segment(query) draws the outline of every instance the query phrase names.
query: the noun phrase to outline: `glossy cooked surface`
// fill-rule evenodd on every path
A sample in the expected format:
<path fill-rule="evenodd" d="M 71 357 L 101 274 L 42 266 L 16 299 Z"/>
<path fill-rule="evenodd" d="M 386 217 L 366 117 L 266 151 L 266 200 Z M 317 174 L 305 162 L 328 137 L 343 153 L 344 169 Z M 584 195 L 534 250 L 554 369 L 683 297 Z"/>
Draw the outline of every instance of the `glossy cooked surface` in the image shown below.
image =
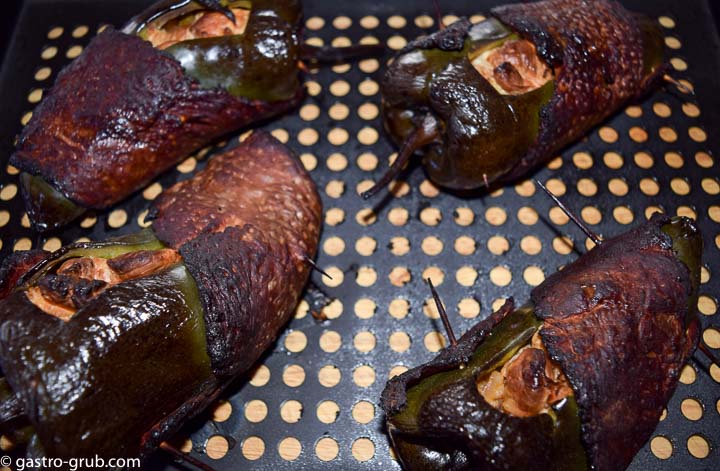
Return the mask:
<path fill-rule="evenodd" d="M 388 376 L 433 358 L 443 330 L 439 320 L 427 319 L 433 305 L 425 306 L 430 294 L 421 274 L 429 270 L 459 335 L 497 308 L 494 301 L 512 293 L 519 302 L 526 301 L 541 271 L 545 278 L 586 250 L 584 237 L 577 228 L 557 217 L 558 212 L 531 179 L 492 196 L 467 198 L 435 190 L 420 165 L 401 174 L 403 192 L 375 211 L 378 221 L 365 227 L 360 211 L 376 206 L 375 200 L 360 204 L 355 189 L 359 182 L 378 179 L 395 148 L 383 130 L 380 118 L 363 112 L 380 104 L 377 88 L 385 65 L 367 61 L 343 70 L 322 69 L 305 77 L 315 82 L 304 104 L 280 121 L 266 122 L 263 128 L 288 137 L 289 147 L 317 158 L 303 156 L 324 200 L 328 223 L 324 226 L 318 263 L 333 274 L 334 281 L 313 272 L 313 281 L 342 302 L 342 313 L 328 309 L 329 320 L 320 323 L 302 309 L 280 336 L 272 354 L 263 355 L 253 382 L 232 388 L 210 407 L 208 414 L 180 433 L 175 445 L 193 443 L 192 455 L 219 469 L 284 469 L 291 466 L 323 470 L 363 467 L 396 470 L 400 467 L 391 454 L 378 401 Z M 706 46 L 715 36 L 711 17 L 696 14 L 707 6 L 708 0 L 688 0 L 681 9 L 673 0 L 623 0 L 626 8 L 647 13 L 662 24 L 663 36 L 680 48 L 668 50 L 668 58 L 682 58 L 688 69 L 668 72 L 695 87 L 695 97 L 666 85 L 637 105 L 620 111 L 533 176 L 558 192 L 570 207 L 586 215 L 594 230 L 607 238 L 644 219 L 648 206 L 661 206 L 669 215 L 694 210 L 706 241 L 704 281 L 700 288 L 702 311 L 712 314 L 720 281 L 716 267 L 719 254 L 714 239 L 720 227 L 712 217 L 716 197 L 702 189 L 718 174 L 717 139 L 713 138 L 718 115 L 711 72 L 717 59 Z M 67 60 L 65 54 L 74 45 L 86 46 L 102 21 L 118 25 L 149 2 L 126 0 L 111 9 L 109 2 L 58 0 L 29 10 L 22 27 L 26 41 L 7 51 L 12 73 L 0 81 L 6 111 L 0 118 L 7 159 L 22 116 L 37 105 L 27 101 L 31 91 L 49 86 Z M 683 371 L 683 380 L 667 407 L 668 413 L 630 467 L 634 470 L 706 470 L 719 456 L 720 415 L 714 412 L 717 382 L 704 371 L 708 361 L 699 354 Z M 332 2 L 309 0 L 305 2 L 307 25 L 304 37 L 320 37 L 326 45 L 348 38 L 354 43 L 369 35 L 400 48 L 399 36 L 408 40 L 438 30 L 431 2 Z M 0 202 L 0 212 L 8 211 L 10 220 L 0 231 L 0 259 L 12 253 L 13 247 L 57 246 L 85 236 L 95 240 L 137 230 L 151 199 L 139 191 L 127 202 L 80 225 L 78 221 L 60 233 L 38 237 L 21 223 L 23 212 L 21 195 Z M 164 189 L 201 171 L 216 149 L 212 149 L 166 172 L 145 194 Z M 497 0 L 456 0 L 440 4 L 444 15 L 486 15 Z M 342 377 L 334 387 L 325 386 L 317 380 L 329 366 Z M 686 180 L 691 192 L 681 197 L 669 187 L 674 178 Z M 711 448 L 706 459 L 695 458 L 697 438 L 700 434 Z M 708 132 L 707 142 L 694 142 L 687 133 L 694 125 Z M 399 287 L 390 274 L 407 267 L 411 280 Z M 171 460 L 158 453 L 153 460 L 159 469 L 175 470 Z M 666 127 L 674 129 L 678 140 L 669 145 L 659 137 Z M 338 455 L 326 463 L 326 446 L 331 439 L 337 443 Z M 361 351 L 355 345 L 369 331 L 376 342 Z M 295 387 L 290 372 L 302 367 L 306 381 Z M 495 283 L 497 270 L 513 275 L 508 286 Z M 719 325 L 718 315 L 703 315 L 704 329 Z M 646 178 L 656 180 L 658 194 L 644 194 Z M 50 77 L 42 82 L 33 78 L 37 69 L 50 67 Z M 330 142 L 336 129 L 349 133 L 345 143 Z M 39 55 L 47 47 L 57 47 L 57 56 L 49 61 Z M 294 404 L 303 410 L 288 424 L 286 411 Z M 2 186 L 18 182 L 16 176 L 0 172 Z M 307 127 L 318 131 L 318 142 L 305 141 Z M 340 413 L 323 415 L 329 400 L 337 404 Z M 372 385 L 360 381 L 365 370 L 376 373 Z M 350 85 L 347 95 L 334 92 L 337 81 Z M 86 35 L 76 39 L 74 29 L 85 24 L 90 28 Z M 647 142 L 633 140 L 638 127 L 647 132 Z M 442 241 L 442 253 L 425 250 L 436 240 Z M 349 29 L 336 29 L 345 15 L 353 21 Z M 370 268 L 378 275 L 373 284 L 363 283 Z M 49 40 L 47 34 L 62 25 L 64 34 Z M 216 446 L 221 434 L 229 440 L 228 450 Z M 442 219 L 438 225 L 425 224 L 431 213 Z M 687 403 L 695 403 L 699 419 L 688 413 Z M 405 210 L 409 216 L 402 226 L 395 216 Z M 377 157 L 377 165 L 367 165 L 367 151 Z M 505 241 L 507 252 L 496 251 L 496 241 Z M 377 142 L 365 140 L 366 132 L 377 132 Z M 406 351 L 396 337 L 410 337 Z M 345 119 L 335 113 L 346 106 L 350 109 Z M 334 193 L 339 182 L 345 185 L 341 197 Z M 660 459 L 671 450 L 658 444 L 672 444 L 670 459 Z M 345 273 L 341 284 L 334 267 Z M 618 141 L 604 140 L 615 131 Z M 491 217 L 500 212 L 502 225 Z M 334 349 L 326 340 L 337 337 Z M 249 446 L 261 440 L 265 448 Z M 340 209 L 345 219 L 337 223 Z M 319 109 L 317 117 L 306 112 Z"/>
<path fill-rule="evenodd" d="M 188 76 L 198 81 L 201 87 L 208 89 L 221 88 L 238 98 L 250 99 L 263 102 L 277 114 L 288 110 L 281 108 L 282 104 L 296 104 L 302 94 L 302 87 L 299 81 L 299 34 L 295 23 L 289 23 L 274 14 L 253 10 L 244 33 L 240 35 L 200 38 L 175 44 L 165 50 L 179 61 Z"/>
<path fill-rule="evenodd" d="M 213 381 L 209 358 L 203 351 L 205 342 L 201 319 L 188 300 L 186 291 L 194 288 L 185 267 L 176 266 L 159 274 L 129 281 L 113 287 L 99 295 L 67 321 L 43 312 L 29 302 L 24 291 L 17 291 L 0 303 L 0 321 L 3 333 L 0 337 L 0 361 L 8 382 L 21 401 L 28 419 L 33 426 L 47 455 L 59 457 L 102 456 L 136 456 L 143 451 L 142 435 Z"/>
<path fill-rule="evenodd" d="M 586 456 L 580 441 L 580 425 L 575 401 L 571 398 L 554 404 L 549 412 L 523 418 L 503 412 L 486 401 L 478 389 L 476 382 L 504 364 L 535 335 L 541 324 L 535 317 L 532 305 L 517 309 L 509 302 L 489 318 L 477 324 L 460 339 L 456 348 L 447 348 L 433 360 L 390 380 L 383 392 L 381 404 L 387 417 L 387 427 L 394 447 L 405 469 L 528 469 L 535 466 L 541 469 L 564 470 L 586 470 Z"/>
<path fill-rule="evenodd" d="M 139 38 L 108 30 L 97 36 L 80 57 L 62 72 L 51 92 L 34 113 L 34 118 L 24 130 L 11 161 L 19 169 L 42 177 L 56 187 L 73 202 L 87 208 L 103 208 L 120 200 L 148 183 L 159 174 L 193 151 L 217 137 L 255 121 L 281 112 L 291 107 L 297 98 L 273 103 L 236 97 L 221 89 L 204 89 L 186 75 L 178 62 Z"/>
<path fill-rule="evenodd" d="M 536 141 L 513 170 L 502 181 L 514 180 L 539 164 L 565 145 L 577 139 L 617 110 L 629 100 L 639 98 L 655 86 L 666 69 L 662 64 L 662 51 L 658 57 L 656 50 L 662 50 L 661 39 L 654 24 L 652 34 L 645 35 L 643 28 L 647 20 L 623 7 L 620 3 L 613 0 L 547 0 L 539 2 L 505 5 L 494 8 L 492 14 L 523 37 L 534 43 L 541 58 L 557 71 L 555 92 L 549 103 L 540 110 L 540 126 Z"/>
<path fill-rule="evenodd" d="M 438 184 L 457 189 L 474 188 L 495 180 L 513 168 L 518 156 L 524 155 L 535 139 L 538 117 L 536 110 L 549 98 L 553 87 L 552 83 L 533 91 L 517 96 L 500 94 L 474 67 L 468 56 L 511 39 L 511 31 L 491 19 L 473 27 L 468 20 L 459 20 L 441 31 L 412 42 L 399 54 L 387 69 L 382 84 L 382 109 L 384 125 L 398 145 L 402 145 L 420 125 L 425 116 L 429 115 L 437 119 L 437 135 L 433 142 L 423 148 L 423 162 L 432 180 Z"/>
<path fill-rule="evenodd" d="M 305 258 L 314 258 L 319 237 L 321 205 L 313 183 L 293 153 L 269 134 L 257 132 L 236 148 L 213 159 L 202 173 L 170 189 L 156 203 L 154 232 L 149 230 L 114 241 L 75 244 L 53 253 L 33 252 L 6 260 L 3 270 L 8 288 L 15 288 L 0 304 L 0 365 L 26 416 L 42 443 L 43 455 L 68 457 L 91 456 L 147 456 L 189 418 L 203 409 L 235 376 L 249 368 L 272 342 L 293 313 L 311 270 Z"/>
<path fill-rule="evenodd" d="M 612 470 L 625 469 L 649 437 L 678 382 L 679 373 L 697 344 L 698 322 L 694 300 L 703 242 L 692 221 L 657 215 L 644 225 L 601 244 L 533 289 L 531 305 L 506 314 L 502 310 L 464 335 L 456 348 L 451 347 L 429 363 L 390 380 L 384 392 L 382 404 L 388 418 L 388 429 L 396 445 L 400 442 L 401 459 L 409 469 L 422 469 L 431 463 L 434 467 L 450 459 L 458 469 L 526 469 L 532 465 L 545 469 L 585 469 Z M 539 334 L 552 360 L 558 364 L 572 387 L 575 399 L 560 400 L 554 413 L 521 418 L 493 409 L 475 388 L 474 377 L 480 378 L 501 366 L 536 332 L 542 322 Z M 587 463 L 573 455 L 572 441 L 579 443 L 581 437 Z M 493 362 L 477 363 L 489 351 Z"/>
<path fill-rule="evenodd" d="M 662 41 L 655 26 L 613 1 L 550 0 L 501 6 L 490 10 L 493 17 L 475 25 L 466 20 L 461 20 L 440 31 L 412 42 L 400 52 L 388 69 L 383 82 L 383 110 L 385 126 L 398 144 L 403 144 L 428 113 L 438 119 L 437 138 L 421 150 L 424 166 L 435 183 L 456 190 L 476 189 L 493 182 L 506 183 L 524 175 L 545 161 L 564 146 L 580 137 L 632 99 L 640 97 L 655 86 L 662 73 Z M 470 64 L 490 48 L 506 49 L 520 37 L 532 44 L 535 50 L 516 49 L 517 60 L 505 60 L 492 70 L 499 80 L 520 93 L 506 94 L 496 88 Z M 539 59 L 551 69 L 554 79 L 536 77 L 533 88 L 524 83 L 517 67 L 519 63 L 533 64 Z"/>

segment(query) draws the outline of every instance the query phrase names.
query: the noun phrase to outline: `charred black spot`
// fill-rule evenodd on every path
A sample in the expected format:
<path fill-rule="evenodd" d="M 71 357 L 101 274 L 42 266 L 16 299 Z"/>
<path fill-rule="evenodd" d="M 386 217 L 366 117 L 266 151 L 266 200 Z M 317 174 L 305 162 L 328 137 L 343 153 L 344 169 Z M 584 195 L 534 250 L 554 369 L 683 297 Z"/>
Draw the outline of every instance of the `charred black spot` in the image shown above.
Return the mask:
<path fill-rule="evenodd" d="M 45 298 L 58 302 L 64 301 L 72 295 L 75 278 L 65 275 L 49 275 L 39 279 L 38 286 Z"/>
<path fill-rule="evenodd" d="M 457 51 L 462 50 L 469 30 L 472 24 L 467 18 L 462 18 L 449 26 L 437 32 L 427 36 L 422 37 L 409 43 L 401 52 L 401 53 L 416 49 L 432 49 L 436 48 L 445 51 Z"/>
<path fill-rule="evenodd" d="M 101 280 L 78 280 L 74 287 L 74 291 L 71 299 L 72 299 L 73 304 L 76 308 L 80 308 L 88 303 L 105 289 L 107 283 Z"/>

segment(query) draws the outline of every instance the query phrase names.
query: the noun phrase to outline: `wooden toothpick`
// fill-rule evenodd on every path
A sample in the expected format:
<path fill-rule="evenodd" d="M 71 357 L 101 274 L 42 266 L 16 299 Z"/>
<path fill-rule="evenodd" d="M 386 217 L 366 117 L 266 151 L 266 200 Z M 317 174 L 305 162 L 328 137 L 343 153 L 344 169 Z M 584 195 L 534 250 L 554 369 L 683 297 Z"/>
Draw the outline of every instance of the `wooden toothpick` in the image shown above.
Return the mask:
<path fill-rule="evenodd" d="M 314 260 L 307 256 L 304 256 L 303 260 L 309 265 L 310 265 L 313 270 L 317 271 L 323 275 L 324 276 L 331 280 L 333 279 L 330 275 L 319 267 Z"/>
<path fill-rule="evenodd" d="M 426 280 L 431 290 L 433 298 L 447 333 L 450 342 L 453 347 L 457 346 L 457 341 L 455 335 L 451 326 L 449 320 L 448 316 L 439 296 L 430 278 L 427 278 Z"/>
<path fill-rule="evenodd" d="M 669 75 L 665 74 L 663 77 L 663 80 L 675 86 L 682 92 L 688 94 L 695 95 L 695 93 L 693 89 L 687 86 L 675 79 Z"/>
<path fill-rule="evenodd" d="M 598 246 L 602 244 L 602 240 L 581 221 L 570 209 L 566 207 L 564 203 L 538 180 L 535 180 L 536 184 L 541 188 L 572 221 Z"/>

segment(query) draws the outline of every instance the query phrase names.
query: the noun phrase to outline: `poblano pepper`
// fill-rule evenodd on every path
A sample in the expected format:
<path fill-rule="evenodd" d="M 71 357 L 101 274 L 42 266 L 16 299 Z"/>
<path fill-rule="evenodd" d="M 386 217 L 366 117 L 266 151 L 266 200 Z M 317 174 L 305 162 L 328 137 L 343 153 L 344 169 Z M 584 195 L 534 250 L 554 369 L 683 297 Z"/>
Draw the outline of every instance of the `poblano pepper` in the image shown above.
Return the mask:
<path fill-rule="evenodd" d="M 696 305 L 702 249 L 702 238 L 691 219 L 656 216 L 636 229 L 602 243 L 533 289 L 530 302 L 516 309 L 510 299 L 502 309 L 481 322 L 433 360 L 390 380 L 382 396 L 388 432 L 404 469 L 480 469 L 617 470 L 626 468 L 652 433 L 677 384 L 680 371 L 696 347 L 699 330 Z"/>
<path fill-rule="evenodd" d="M 295 155 L 271 136 L 257 131 L 238 147 L 212 159 L 201 173 L 166 190 L 152 205 L 153 226 L 139 233 L 98 243 L 76 243 L 51 254 L 40 250 L 13 254 L 0 268 L 0 366 L 5 377 L 0 380 L 0 428 L 26 440 L 28 457 L 70 458 L 91 457 L 147 457 L 185 422 L 212 402 L 229 382 L 248 369 L 271 343 L 292 314 L 311 269 L 307 261 L 316 254 L 321 222 L 321 205 L 315 186 Z"/>
<path fill-rule="evenodd" d="M 315 48 L 301 44 L 302 9 L 299 0 L 161 0 L 134 18 L 119 32 L 110 27 L 94 38 L 77 59 L 60 72 L 54 86 L 34 111 L 32 118 L 21 134 L 10 163 L 21 170 L 20 184 L 31 224 L 37 230 L 44 231 L 64 225 L 90 209 L 102 210 L 122 200 L 195 151 L 227 134 L 286 112 L 296 106 L 305 95 L 299 74 L 301 61 L 335 61 L 379 52 L 379 46 L 357 46 L 346 48 Z"/>
<path fill-rule="evenodd" d="M 638 98 L 653 88 L 663 74 L 663 40 L 657 26 L 650 19 L 627 11 L 616 1 L 544 0 L 538 2 L 500 6 L 493 9 L 489 18 L 476 24 L 462 19 L 435 33 L 412 42 L 400 51 L 388 68 L 381 85 L 383 122 L 390 136 L 400 147 L 398 159 L 373 188 L 362 195 L 367 198 L 378 192 L 397 176 L 416 151 L 422 155 L 422 164 L 433 182 L 453 190 L 469 190 L 517 179 L 553 156 L 555 152 L 583 135 L 630 100 Z"/>

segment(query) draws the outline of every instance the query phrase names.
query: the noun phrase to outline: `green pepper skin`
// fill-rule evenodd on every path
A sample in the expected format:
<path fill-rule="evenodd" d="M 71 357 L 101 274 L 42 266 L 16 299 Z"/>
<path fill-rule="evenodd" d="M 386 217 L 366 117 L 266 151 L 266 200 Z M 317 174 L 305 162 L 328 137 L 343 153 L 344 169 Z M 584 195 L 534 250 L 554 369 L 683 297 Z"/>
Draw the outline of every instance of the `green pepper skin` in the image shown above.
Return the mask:
<path fill-rule="evenodd" d="M 523 346 L 528 343 L 541 324 L 534 315 L 534 308 L 529 305 L 520 308 L 507 315 L 491 332 L 475 351 L 464 368 L 433 375 L 408 391 L 406 408 L 394 417 L 392 424 L 403 431 L 399 441 L 416 439 L 422 445 L 424 435 L 454 435 L 459 426 L 473 445 L 464 452 L 445 449 L 445 454 L 454 462 L 468 466 L 483 460 L 491 464 L 490 469 L 527 469 L 535 465 L 541 469 L 571 470 L 586 469 L 586 458 L 580 439 L 580 426 L 575 400 L 562 401 L 554 410 L 554 418 L 547 414 L 524 419 L 510 416 L 492 407 L 479 395 L 475 378 L 502 366 Z M 470 427 L 462 423 L 470 415 L 473 423 L 494 424 L 495 433 L 488 434 L 485 428 Z M 538 442 L 547 445 L 538 450 Z M 416 405 L 421 407 L 414 411 Z"/>
<path fill-rule="evenodd" d="M 166 191 L 155 201 L 150 213 L 155 234 L 164 244 L 180 253 L 198 285 L 205 313 L 209 351 L 215 372 L 231 378 L 252 366 L 259 352 L 265 351 L 274 341 L 275 335 L 289 319 L 310 272 L 308 260 L 316 253 L 322 219 L 322 209 L 315 185 L 296 156 L 285 146 L 269 134 L 255 131 L 243 144 L 241 153 L 232 152 L 212 158 L 203 171 L 209 177 L 187 180 Z"/>
<path fill-rule="evenodd" d="M 155 251 L 165 247 L 147 228 L 139 233 L 96 243 L 76 243 L 51 254 L 40 251 L 31 252 L 33 263 L 25 267 L 22 277 L 14 277 L 14 284 L 23 287 L 12 292 L 0 303 L 0 362 L 7 382 L 21 403 L 35 406 L 24 411 L 43 454 L 60 457 L 95 456 L 141 456 L 151 449 L 140 437 L 173 413 L 187 401 L 187 397 L 202 397 L 219 388 L 219 380 L 212 371 L 207 349 L 203 313 L 196 284 L 183 264 L 177 264 L 159 273 L 122 283 L 103 292 L 87 306 L 83 306 L 68 323 L 44 313 L 27 299 L 25 292 L 67 260 L 79 257 L 111 258 L 143 251 Z M 57 437 L 81 437 L 78 442 Z M 36 388 L 25 388 L 27 384 L 44 385 Z M 112 414 L 107 414 L 109 404 L 113 404 Z"/>
<path fill-rule="evenodd" d="M 67 224 L 76 219 L 86 212 L 86 209 L 74 203 L 40 177 L 24 172 L 20 174 L 21 193 L 28 211 L 28 217 L 33 223 L 33 227 L 42 232 L 57 226 Z"/>
<path fill-rule="evenodd" d="M 412 42 L 398 54 L 388 69 L 381 85 L 384 126 L 399 146 L 411 145 L 410 151 L 419 151 L 423 157 L 423 165 L 433 182 L 453 190 L 473 190 L 495 182 L 506 183 L 521 177 L 554 155 L 560 149 L 580 137 L 630 100 L 638 98 L 655 87 L 665 68 L 662 64 L 663 43 L 656 24 L 626 10 L 617 1 L 546 0 L 538 2 L 499 6 L 491 11 L 492 17 L 474 26 L 465 18 L 436 33 Z M 517 37 L 528 40 L 535 45 L 539 57 L 554 72 L 554 79 L 537 89 L 520 95 L 502 95 L 470 63 L 482 50 Z M 418 145 L 412 144 L 412 137 L 429 115 L 437 122 L 432 141 L 424 140 Z"/>
<path fill-rule="evenodd" d="M 513 33 L 494 18 L 473 26 L 466 20 L 458 21 L 439 34 L 446 36 L 455 35 L 457 39 L 463 38 L 460 51 L 442 50 L 443 43 L 422 42 L 421 48 L 411 48 L 397 57 L 388 70 L 384 79 L 382 107 L 385 127 L 398 144 L 404 143 L 426 115 L 431 112 L 439 119 L 442 132 L 439 144 L 428 146 L 424 151 L 424 162 L 428 173 L 435 183 L 452 188 L 464 189 L 476 187 L 485 174 L 488 181 L 494 181 L 514 168 L 516 156 L 526 154 L 537 135 L 540 107 L 548 101 L 553 91 L 553 83 L 549 82 L 538 90 L 517 96 L 499 94 L 473 67 L 468 56 L 513 37 Z"/>
<path fill-rule="evenodd" d="M 407 405 L 404 410 L 393 417 L 393 424 L 405 432 L 418 431 L 422 430 L 420 422 L 422 413 L 417 407 L 423 407 L 436 392 L 457 383 L 469 380 L 474 384 L 476 377 L 481 375 L 485 371 L 492 371 L 507 362 L 520 348 L 528 343 L 542 324 L 533 315 L 533 306 L 525 306 L 514 311 L 501 320 L 473 353 L 463 368 L 433 375 L 424 381 L 420 387 L 413 387 L 407 393 Z"/>
<path fill-rule="evenodd" d="M 412 380 L 404 398 L 405 404 L 398 412 L 388 417 L 388 430 L 404 469 L 528 469 L 533 466 L 550 470 L 587 470 L 586 456 L 580 438 L 580 423 L 577 413 L 577 405 L 572 398 L 560 402 L 554 409 L 552 417 L 547 414 L 526 418 L 513 417 L 490 406 L 478 392 L 476 379 L 502 366 L 522 347 L 527 344 L 542 324 L 534 315 L 534 307 L 530 304 L 514 310 L 507 304 L 500 318 L 495 315 L 464 336 L 459 345 L 460 349 L 472 352 L 460 363 L 463 367 L 429 374 L 425 372 Z M 392 385 L 383 394 L 383 405 L 389 399 Z M 439 358 L 430 363 L 445 363 Z M 467 346 L 477 344 L 474 350 Z"/>
<path fill-rule="evenodd" d="M 32 118 L 21 134 L 10 163 L 21 171 L 21 188 L 32 227 L 40 232 L 58 228 L 89 209 L 101 210 L 109 207 L 145 186 L 193 152 L 227 134 L 287 112 L 302 100 L 304 92 L 299 76 L 301 7 L 298 1 L 261 0 L 253 3 L 245 34 L 233 36 L 186 41 L 161 52 L 136 34 L 126 34 L 109 28 L 94 38 L 79 57 L 61 71 L 55 84 L 35 110 Z"/>
<path fill-rule="evenodd" d="M 199 174 L 166 190 L 151 206 L 153 227 L 132 235 L 97 243 L 77 243 L 54 252 L 36 251 L 11 255 L 0 268 L 0 364 L 7 383 L 0 381 L 0 425 L 31 426 L 34 434 L 28 441 L 27 456 L 72 457 L 146 457 L 188 420 L 209 405 L 228 384 L 250 368 L 273 342 L 294 312 L 311 269 L 309 262 L 317 252 L 323 211 L 315 185 L 296 155 L 268 133 L 255 132 L 232 150 L 213 157 Z M 105 276 L 87 276 L 101 270 Z M 74 265 L 66 262 L 86 257 Z"/>
<path fill-rule="evenodd" d="M 178 60 L 187 74 L 195 79 L 205 88 L 223 88 L 233 95 L 271 102 L 292 99 L 301 87 L 298 68 L 299 48 L 298 27 L 302 12 L 299 2 L 281 2 L 265 0 L 261 2 L 252 2 L 251 13 L 244 33 L 240 35 L 198 39 L 180 42 L 164 50 Z"/>
<path fill-rule="evenodd" d="M 190 397 L 217 386 L 218 381 L 212 373 L 206 347 L 203 317 L 195 284 L 184 266 L 177 265 L 162 273 L 126 282 L 109 289 L 77 313 L 69 323 L 44 313 L 28 301 L 23 291 L 18 291 L 2 302 L 3 333 L 0 337 L 0 352 L 2 367 L 8 381 L 24 403 L 35 405 L 27 412 L 47 455 L 66 458 L 85 456 L 136 456 L 141 454 L 143 433 L 172 413 Z M 27 383 L 44 385 L 35 389 L 24 388 Z M 80 440 L 67 440 L 62 437 L 81 437 Z M 110 403 L 114 414 L 106 414 Z"/>
<path fill-rule="evenodd" d="M 680 370 L 690 357 L 699 339 L 696 300 L 703 240 L 692 220 L 655 215 L 650 221 L 629 232 L 604 242 L 533 289 L 530 304 L 514 310 L 511 302 L 466 333 L 455 347 L 448 348 L 433 360 L 390 380 L 382 396 L 388 432 L 405 469 L 484 469 L 617 470 L 626 468 L 652 433 L 677 384 Z M 537 330 L 551 358 L 561 367 L 575 394 L 555 405 L 553 413 L 524 418 L 508 415 L 490 406 L 477 390 L 476 380 L 504 364 Z"/>

